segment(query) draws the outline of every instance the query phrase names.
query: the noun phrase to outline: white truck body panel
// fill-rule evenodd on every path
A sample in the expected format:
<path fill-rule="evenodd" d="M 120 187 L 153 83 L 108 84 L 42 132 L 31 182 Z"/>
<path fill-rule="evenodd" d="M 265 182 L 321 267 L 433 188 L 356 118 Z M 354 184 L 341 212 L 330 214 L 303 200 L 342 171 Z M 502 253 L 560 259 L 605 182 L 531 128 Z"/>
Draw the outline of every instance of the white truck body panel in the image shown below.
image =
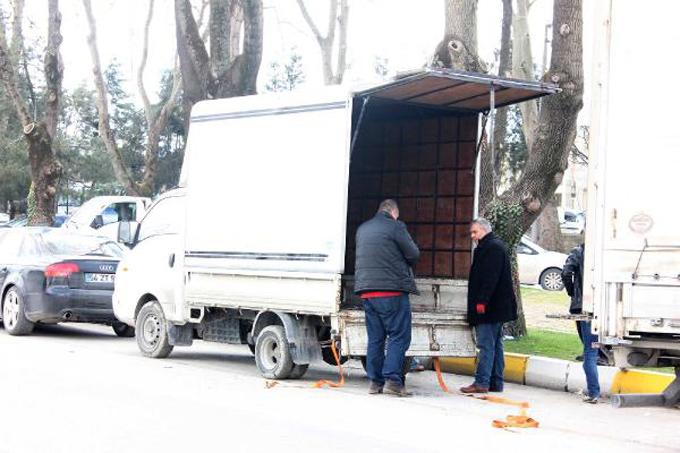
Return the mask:
<path fill-rule="evenodd" d="M 680 130 L 677 126 L 675 92 L 646 93 L 640 79 L 643 61 L 664 61 L 664 71 L 672 74 L 680 70 L 680 63 L 667 57 L 668 46 L 680 43 L 680 30 L 673 21 L 680 11 L 680 4 L 665 2 L 657 8 L 648 5 L 642 8 L 630 2 L 597 2 L 597 36 L 603 37 L 596 44 L 591 135 L 589 154 L 589 176 L 584 291 L 584 309 L 594 314 L 593 331 L 599 334 L 602 344 L 627 345 L 624 349 L 634 350 L 652 339 L 663 339 L 664 349 L 680 351 L 680 216 L 677 210 L 677 194 L 674 190 L 680 165 Z M 630 31 L 635 24 L 643 24 L 645 40 Z M 626 360 L 621 358 L 621 365 L 627 365 Z"/>

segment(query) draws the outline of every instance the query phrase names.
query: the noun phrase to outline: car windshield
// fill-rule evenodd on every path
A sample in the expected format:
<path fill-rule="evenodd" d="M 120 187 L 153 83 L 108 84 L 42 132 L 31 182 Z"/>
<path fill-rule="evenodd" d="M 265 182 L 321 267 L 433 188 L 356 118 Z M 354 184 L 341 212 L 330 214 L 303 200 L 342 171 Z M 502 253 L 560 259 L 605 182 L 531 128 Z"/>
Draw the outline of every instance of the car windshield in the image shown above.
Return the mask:
<path fill-rule="evenodd" d="M 93 255 L 106 256 L 120 258 L 123 254 L 123 248 L 116 242 L 104 237 L 82 235 L 78 235 L 70 233 L 65 233 L 58 230 L 54 230 L 42 233 L 37 241 L 37 247 L 41 253 L 57 255 Z"/>

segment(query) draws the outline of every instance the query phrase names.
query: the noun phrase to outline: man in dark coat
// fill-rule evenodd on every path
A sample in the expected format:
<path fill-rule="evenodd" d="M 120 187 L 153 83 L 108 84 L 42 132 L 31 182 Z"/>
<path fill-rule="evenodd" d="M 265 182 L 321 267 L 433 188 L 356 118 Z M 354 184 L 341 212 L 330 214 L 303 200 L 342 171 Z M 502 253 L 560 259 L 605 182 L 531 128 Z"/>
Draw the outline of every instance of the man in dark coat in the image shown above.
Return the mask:
<path fill-rule="evenodd" d="M 600 395 L 599 377 L 597 367 L 601 351 L 593 347 L 593 343 L 597 342 L 597 337 L 592 332 L 592 328 L 591 321 L 576 321 L 577 330 L 584 347 L 582 356 L 583 360 L 583 367 L 586 378 L 588 390 L 588 394 L 584 396 L 583 401 L 592 404 L 597 403 Z M 570 308 L 569 310 L 571 314 L 581 314 L 583 306 L 583 286 L 584 264 L 584 244 L 581 244 L 570 252 L 562 270 L 562 279 L 565 288 L 571 299 Z M 602 361 L 606 363 L 606 356 L 603 355 Z"/>
<path fill-rule="evenodd" d="M 419 249 L 409 234 L 403 222 L 397 220 L 399 216 L 399 210 L 396 201 L 388 199 L 382 202 L 375 217 L 359 226 L 356 237 L 355 291 L 364 301 L 368 346 L 366 360 L 366 370 L 371 383 L 369 389 L 369 394 L 387 393 L 403 396 L 409 395 L 405 388 L 403 377 L 403 366 L 406 352 L 410 346 L 411 336 L 411 309 L 408 294 L 418 293 L 412 269 L 419 257 Z"/>
<path fill-rule="evenodd" d="M 489 391 L 501 392 L 503 387 L 504 355 L 502 337 L 503 323 L 517 319 L 517 305 L 512 283 L 510 260 L 505 244 L 493 234 L 491 225 L 486 219 L 478 218 L 470 226 L 471 239 L 477 243 L 469 276 L 468 291 L 468 321 L 471 326 L 475 326 L 479 354 L 474 383 L 459 390 L 464 393 L 485 393 Z"/>

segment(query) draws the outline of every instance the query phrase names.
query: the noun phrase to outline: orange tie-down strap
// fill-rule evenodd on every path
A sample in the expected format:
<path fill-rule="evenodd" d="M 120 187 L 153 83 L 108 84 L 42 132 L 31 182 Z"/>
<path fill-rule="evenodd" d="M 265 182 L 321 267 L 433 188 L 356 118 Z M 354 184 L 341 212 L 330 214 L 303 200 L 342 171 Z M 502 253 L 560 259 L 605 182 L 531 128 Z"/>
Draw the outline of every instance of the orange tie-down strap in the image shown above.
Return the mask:
<path fill-rule="evenodd" d="M 493 420 L 492 426 L 498 428 L 538 428 L 539 424 L 535 419 L 527 416 L 526 411 L 529 407 L 529 402 L 520 402 L 501 397 L 489 395 L 474 395 L 470 394 L 469 396 L 478 399 L 500 404 L 515 406 L 520 408 L 520 415 L 508 415 L 505 420 Z M 447 393 L 451 393 L 444 381 L 442 376 L 439 358 L 435 357 L 433 361 L 439 384 L 442 390 Z"/>
<path fill-rule="evenodd" d="M 331 349 L 335 360 L 338 367 L 339 375 L 339 382 L 334 382 L 323 379 L 316 382 L 313 385 L 314 388 L 321 388 L 325 385 L 331 388 L 338 388 L 344 386 L 345 382 L 342 366 L 340 362 L 340 358 L 336 348 L 335 341 L 331 341 Z"/>

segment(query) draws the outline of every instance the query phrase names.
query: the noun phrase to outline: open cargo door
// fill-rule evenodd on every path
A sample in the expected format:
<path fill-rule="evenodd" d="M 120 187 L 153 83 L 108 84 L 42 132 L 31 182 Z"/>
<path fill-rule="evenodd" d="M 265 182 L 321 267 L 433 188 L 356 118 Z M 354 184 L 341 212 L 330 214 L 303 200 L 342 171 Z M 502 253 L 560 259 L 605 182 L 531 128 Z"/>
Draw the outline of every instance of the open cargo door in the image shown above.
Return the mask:
<path fill-rule="evenodd" d="M 399 203 L 401 217 L 421 250 L 421 257 L 415 271 L 420 295 L 410 297 L 413 313 L 413 331 L 410 355 L 472 356 L 476 353 L 470 330 L 466 322 L 467 282 L 472 252 L 468 229 L 476 211 L 477 185 L 475 168 L 480 134 L 479 114 L 487 114 L 491 126 L 495 107 L 505 106 L 557 92 L 556 85 L 441 69 L 432 69 L 409 74 L 391 82 L 353 92 L 354 115 L 347 223 L 347 241 L 342 312 L 343 354 L 347 345 L 352 356 L 365 354 L 366 338 L 361 301 L 353 292 L 355 234 L 359 225 L 373 216 L 381 200 L 392 197 Z"/>

